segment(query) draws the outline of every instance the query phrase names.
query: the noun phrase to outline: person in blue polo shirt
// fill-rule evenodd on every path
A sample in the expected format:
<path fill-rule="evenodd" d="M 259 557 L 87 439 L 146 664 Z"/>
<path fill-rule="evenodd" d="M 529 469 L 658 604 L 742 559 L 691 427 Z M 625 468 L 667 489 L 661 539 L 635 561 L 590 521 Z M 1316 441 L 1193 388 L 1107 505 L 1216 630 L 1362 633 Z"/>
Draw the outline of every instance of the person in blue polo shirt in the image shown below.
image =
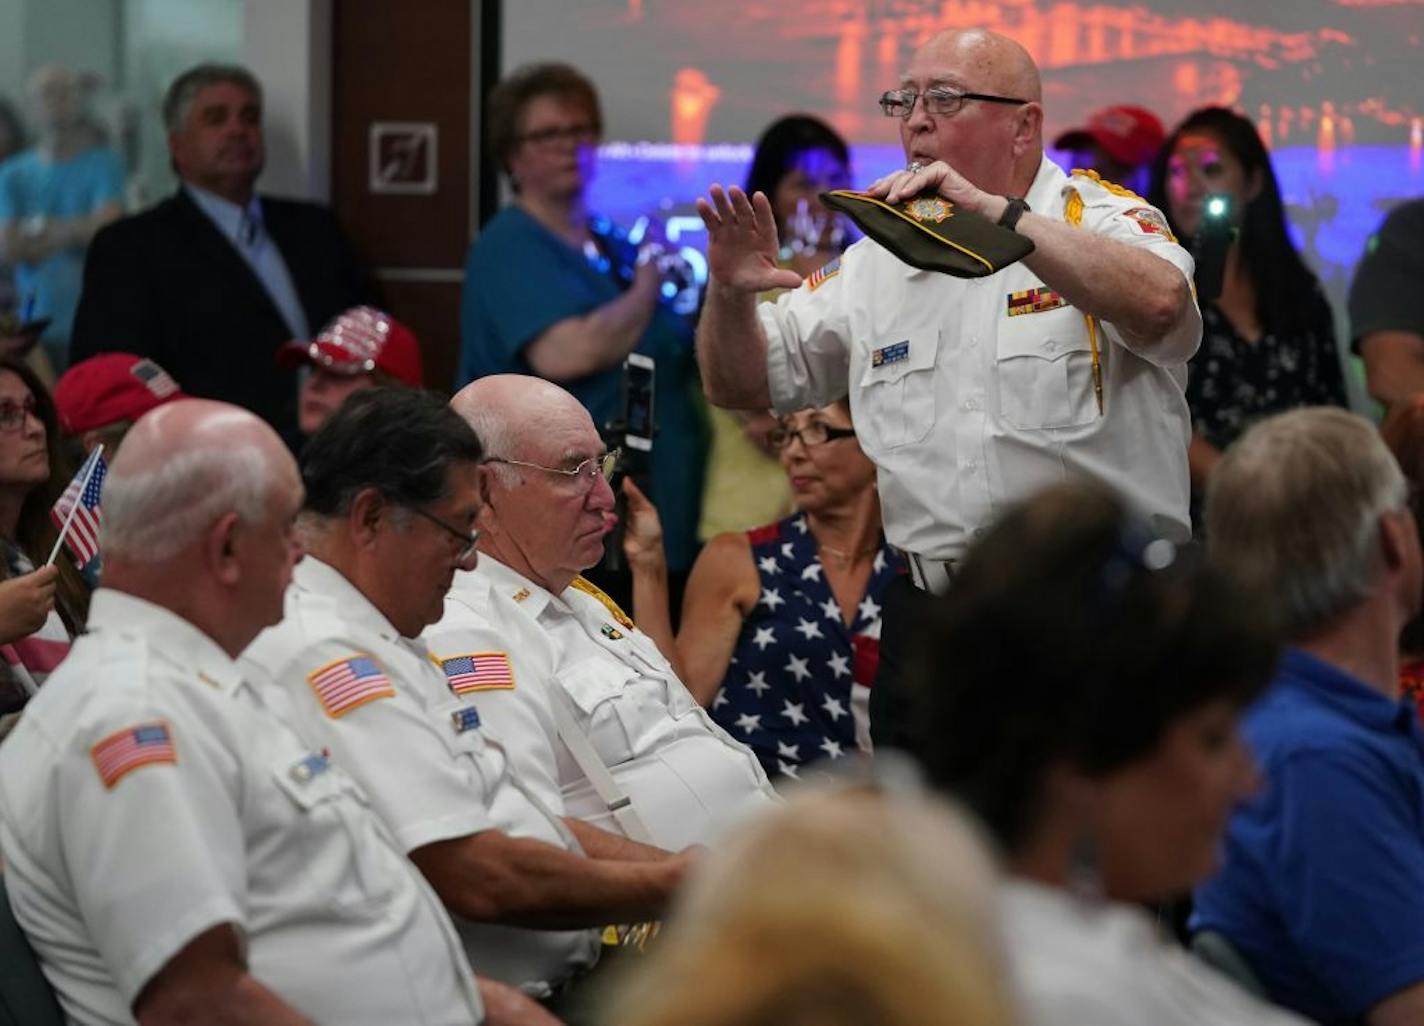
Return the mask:
<path fill-rule="evenodd" d="M 1227 451 L 1208 489 L 1206 520 L 1212 556 L 1273 597 L 1280 623 L 1291 641 L 1271 687 L 1246 717 L 1245 732 L 1262 766 L 1263 786 L 1228 826 L 1222 871 L 1199 888 L 1191 927 L 1223 934 L 1246 959 L 1274 1000 L 1326 1025 L 1360 1024 L 1375 1026 L 1424 1022 L 1424 736 L 1412 704 L 1399 698 L 1396 638 L 1421 602 L 1421 553 L 1405 478 L 1372 425 L 1342 409 L 1306 408 L 1261 421 Z"/>

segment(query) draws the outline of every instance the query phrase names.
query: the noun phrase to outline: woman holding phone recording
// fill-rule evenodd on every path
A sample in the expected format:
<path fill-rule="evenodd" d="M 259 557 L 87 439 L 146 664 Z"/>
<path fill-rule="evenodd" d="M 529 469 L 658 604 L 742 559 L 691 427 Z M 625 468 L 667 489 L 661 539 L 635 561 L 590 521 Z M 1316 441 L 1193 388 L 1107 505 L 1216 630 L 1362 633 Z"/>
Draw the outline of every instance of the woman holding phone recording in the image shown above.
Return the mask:
<path fill-rule="evenodd" d="M 1189 248 L 1209 216 L 1228 217 L 1236 235 L 1227 249 L 1220 296 L 1202 298 L 1203 339 L 1189 366 L 1187 396 L 1193 427 L 1189 458 L 1195 512 L 1211 471 L 1223 450 L 1255 420 L 1302 405 L 1348 405 L 1331 312 L 1317 281 L 1290 241 L 1280 189 L 1264 145 L 1251 121 L 1223 107 L 1206 107 L 1193 112 L 1171 133 L 1154 165 L 1149 200 L 1165 213 L 1171 228 Z"/>
<path fill-rule="evenodd" d="M 662 514 L 674 591 L 693 563 L 706 443 L 692 346 L 693 320 L 673 307 L 678 285 L 665 281 L 648 246 L 641 255 L 624 231 L 588 209 L 587 196 L 603 126 L 598 96 L 591 82 L 576 69 L 564 64 L 534 64 L 517 69 L 497 86 L 490 98 L 487 124 L 490 149 L 511 183 L 515 199 L 486 225 L 468 255 L 462 304 L 461 355 L 457 385 L 493 373 L 531 373 L 561 384 L 585 404 L 600 429 L 624 414 L 626 358 L 632 353 L 652 362 L 654 434 L 645 479 Z"/>

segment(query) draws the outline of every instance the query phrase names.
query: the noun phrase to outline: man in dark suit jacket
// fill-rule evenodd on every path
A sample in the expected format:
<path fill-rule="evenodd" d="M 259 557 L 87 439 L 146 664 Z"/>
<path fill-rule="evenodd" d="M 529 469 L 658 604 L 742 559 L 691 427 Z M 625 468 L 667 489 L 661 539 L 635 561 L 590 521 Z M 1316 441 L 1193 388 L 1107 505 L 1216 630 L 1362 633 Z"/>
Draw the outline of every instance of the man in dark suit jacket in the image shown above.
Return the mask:
<path fill-rule="evenodd" d="M 317 205 L 258 196 L 253 189 L 264 162 L 261 85 L 242 67 L 204 64 L 183 73 L 168 90 L 163 110 L 172 163 L 182 183 L 176 194 L 143 213 L 120 220 L 97 234 L 89 249 L 71 346 L 72 362 L 106 351 L 126 351 L 150 357 L 169 370 L 187 393 L 240 404 L 262 417 L 294 445 L 296 441 L 296 374 L 276 367 L 273 354 L 287 340 L 311 338 L 327 321 L 349 307 L 372 301 L 369 282 L 330 211 Z"/>

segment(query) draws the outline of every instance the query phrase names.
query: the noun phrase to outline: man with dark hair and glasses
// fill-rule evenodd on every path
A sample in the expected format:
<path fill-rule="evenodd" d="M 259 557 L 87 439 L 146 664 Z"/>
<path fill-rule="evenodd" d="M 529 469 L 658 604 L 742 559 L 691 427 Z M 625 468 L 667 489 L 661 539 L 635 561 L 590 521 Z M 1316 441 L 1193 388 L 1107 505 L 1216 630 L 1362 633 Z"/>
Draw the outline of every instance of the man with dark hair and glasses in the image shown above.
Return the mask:
<path fill-rule="evenodd" d="M 520 781 L 512 753 L 486 732 L 482 688 L 513 680 L 509 662 L 482 651 L 460 666 L 437 663 L 418 635 L 441 616 L 454 571 L 476 565 L 483 448 L 467 424 L 438 399 L 420 390 L 377 387 L 354 394 L 310 439 L 301 457 L 306 499 L 300 524 L 308 556 L 294 573 L 282 623 L 259 636 L 242 656 L 251 678 L 286 694 L 301 727 L 357 778 L 381 818 L 451 911 L 471 962 L 482 973 L 548 1000 L 562 994 L 599 956 L 599 927 L 658 915 L 685 870 L 686 858 L 638 846 L 564 819 L 562 804 L 542 800 Z"/>
<path fill-rule="evenodd" d="M 1190 287 L 1193 264 L 1156 209 L 1126 190 L 1085 171 L 1069 175 L 1044 157 L 1041 89 L 1037 67 L 1021 45 L 993 32 L 975 29 L 941 32 L 917 51 L 897 85 L 878 100 L 884 115 L 898 120 L 907 166 L 872 184 L 868 194 L 889 204 L 920 198 L 911 213 L 940 220 L 968 210 L 1028 237 L 1036 248 L 1021 261 L 982 279 L 966 280 L 910 267 L 869 237 L 806 280 L 776 265 L 777 237 L 767 199 L 715 186 L 698 207 L 709 230 L 709 284 L 697 344 L 708 398 L 720 406 L 789 412 L 849 397 L 862 447 L 876 464 L 887 538 L 906 555 L 912 574 L 887 594 L 879 678 L 872 692 L 871 721 L 876 744 L 904 745 L 910 712 L 902 679 L 911 605 L 946 589 L 967 547 L 1004 505 L 1064 479 L 1088 474 L 1112 485 L 1165 537 L 1188 538 L 1186 362 L 1200 342 L 1201 320 Z M 757 306 L 758 292 L 788 288 L 776 302 Z"/>
<path fill-rule="evenodd" d="M 479 566 L 457 574 L 441 621 L 423 634 L 435 659 L 452 673 L 498 661 L 507 672 L 471 681 L 490 731 L 504 742 L 518 776 L 548 804 L 562 805 L 569 816 L 669 851 L 712 840 L 730 822 L 775 800 L 769 784 L 752 751 L 718 727 L 689 693 L 672 662 L 665 577 L 649 584 L 635 575 L 635 598 L 650 617 L 647 633 L 580 573 L 601 560 L 604 537 L 614 524 L 614 491 L 609 482 L 617 455 L 606 451 L 588 411 L 564 388 L 531 376 L 498 375 L 480 379 L 459 392 L 450 405 L 484 441 L 487 451 Z M 631 504 L 645 500 L 626 483 Z"/>

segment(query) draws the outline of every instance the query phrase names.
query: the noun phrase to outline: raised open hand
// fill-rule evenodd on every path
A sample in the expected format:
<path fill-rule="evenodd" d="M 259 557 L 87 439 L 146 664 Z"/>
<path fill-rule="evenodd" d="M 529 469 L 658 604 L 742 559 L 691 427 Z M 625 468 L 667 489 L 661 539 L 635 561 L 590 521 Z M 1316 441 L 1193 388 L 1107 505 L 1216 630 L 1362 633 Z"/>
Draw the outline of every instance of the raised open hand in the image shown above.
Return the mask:
<path fill-rule="evenodd" d="M 709 233 L 708 259 L 711 284 L 750 293 L 757 293 L 778 288 L 793 288 L 801 284 L 801 277 L 793 271 L 777 266 L 779 243 L 771 206 L 765 195 L 759 192 L 750 198 L 737 186 L 724 191 L 720 185 L 712 185 L 709 191 L 710 199 L 698 198 L 697 209 Z"/>

